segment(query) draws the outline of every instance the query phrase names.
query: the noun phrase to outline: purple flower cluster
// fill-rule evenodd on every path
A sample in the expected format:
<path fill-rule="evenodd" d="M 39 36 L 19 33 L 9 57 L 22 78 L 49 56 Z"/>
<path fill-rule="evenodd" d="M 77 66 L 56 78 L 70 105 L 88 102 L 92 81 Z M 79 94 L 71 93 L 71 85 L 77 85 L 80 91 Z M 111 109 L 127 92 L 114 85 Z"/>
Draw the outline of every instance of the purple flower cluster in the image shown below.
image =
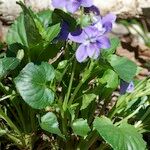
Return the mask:
<path fill-rule="evenodd" d="M 116 19 L 116 16 L 112 14 L 109 14 L 104 17 L 101 18 L 100 16 L 95 17 L 95 19 L 91 26 L 86 27 L 82 30 L 81 34 L 77 34 L 71 33 L 69 34 L 68 38 L 73 41 L 80 44 L 76 52 L 76 58 L 78 62 L 82 62 L 86 60 L 87 57 L 89 57 L 93 59 L 97 59 L 99 57 L 100 53 L 100 49 L 105 49 L 110 47 L 110 43 L 109 39 L 106 35 L 107 33 L 111 31 L 112 27 L 113 24 Z"/>
<path fill-rule="evenodd" d="M 52 3 L 55 8 L 66 8 L 68 11 L 73 13 L 73 12 L 77 11 L 79 7 L 86 7 L 85 10 L 87 14 L 87 12 L 89 13 L 91 12 L 95 15 L 92 17 L 92 21 L 91 21 L 89 26 L 85 27 L 80 31 L 79 30 L 75 32 L 71 33 L 70 34 L 68 30 L 68 26 L 66 23 L 62 23 L 62 28 L 61 32 L 59 36 L 59 39 L 67 39 L 67 38 L 74 42 L 79 43 L 79 46 L 76 52 L 76 58 L 78 62 L 82 62 L 86 60 L 89 57 L 93 59 L 97 59 L 99 57 L 100 53 L 100 49 L 105 49 L 110 47 L 110 43 L 109 39 L 106 34 L 111 31 L 113 23 L 115 22 L 116 18 L 117 17 L 113 14 L 111 14 L 111 13 L 103 17 L 101 17 L 98 8 L 92 5 L 92 0 L 60 0 L 53 0 Z"/>

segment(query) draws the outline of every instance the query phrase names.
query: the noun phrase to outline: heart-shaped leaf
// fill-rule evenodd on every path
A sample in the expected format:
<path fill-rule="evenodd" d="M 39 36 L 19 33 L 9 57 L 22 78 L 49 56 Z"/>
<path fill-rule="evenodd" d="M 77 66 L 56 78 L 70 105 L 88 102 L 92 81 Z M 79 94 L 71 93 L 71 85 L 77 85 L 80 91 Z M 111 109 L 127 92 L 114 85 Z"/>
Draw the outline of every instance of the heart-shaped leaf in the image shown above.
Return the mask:
<path fill-rule="evenodd" d="M 136 74 L 137 70 L 137 67 L 135 63 L 128 59 L 124 57 L 120 57 L 116 55 L 111 55 L 108 59 L 108 60 L 110 64 L 118 75 L 119 75 L 120 78 L 127 82 L 130 82 Z"/>
<path fill-rule="evenodd" d="M 41 117 L 41 120 L 40 125 L 42 129 L 48 132 L 59 135 L 60 137 L 64 138 L 64 137 L 61 132 L 59 128 L 59 124 L 57 118 L 55 114 L 51 112 L 48 112 L 48 113 Z"/>
<path fill-rule="evenodd" d="M 17 89 L 25 102 L 29 104 L 32 107 L 38 109 L 42 109 L 52 104 L 54 100 L 54 92 L 50 89 L 49 82 L 50 81 L 54 79 L 55 73 L 54 68 L 49 64 L 44 62 L 39 66 L 35 65 L 32 63 L 27 64 L 24 69 L 20 72 L 19 76 L 15 78 L 15 82 Z"/>
<path fill-rule="evenodd" d="M 82 110 L 88 107 L 91 102 L 95 99 L 97 95 L 96 95 L 92 93 L 93 94 L 84 94 L 82 100 L 82 105 L 80 110 Z"/>
<path fill-rule="evenodd" d="M 60 29 L 60 25 L 58 22 L 58 24 L 48 27 L 46 31 L 46 35 L 45 40 L 50 42 L 59 34 L 61 27 Z"/>
<path fill-rule="evenodd" d="M 87 136 L 87 135 L 90 130 L 90 128 L 87 122 L 87 120 L 85 120 L 82 118 L 75 120 L 72 125 L 72 128 L 75 134 L 76 134 L 83 137 L 86 136 Z"/>
<path fill-rule="evenodd" d="M 18 43 L 22 45 L 27 47 L 28 45 L 26 34 L 25 28 L 24 25 L 24 16 L 22 13 L 15 21 L 11 26 L 8 31 L 6 39 L 8 45 L 15 44 L 13 43 Z"/>
<path fill-rule="evenodd" d="M 52 25 L 52 11 L 48 9 L 49 10 L 45 10 L 41 11 L 37 14 L 44 27 L 47 28 L 51 23 Z"/>
<path fill-rule="evenodd" d="M 133 126 L 126 123 L 124 123 L 117 127 L 118 126 L 113 125 L 113 124 L 108 118 L 104 117 L 99 118 L 97 117 L 94 121 L 94 127 L 106 142 L 115 150 L 144 150 L 146 149 L 146 145 L 144 140 L 142 139 L 142 135 L 139 133 L 137 131 Z"/>

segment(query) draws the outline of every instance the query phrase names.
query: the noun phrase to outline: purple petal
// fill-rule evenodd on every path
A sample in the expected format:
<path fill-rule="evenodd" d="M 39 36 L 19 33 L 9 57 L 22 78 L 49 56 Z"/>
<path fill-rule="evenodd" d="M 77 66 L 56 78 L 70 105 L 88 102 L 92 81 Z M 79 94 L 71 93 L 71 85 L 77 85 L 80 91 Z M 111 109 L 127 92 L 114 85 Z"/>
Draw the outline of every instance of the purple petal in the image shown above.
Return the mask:
<path fill-rule="evenodd" d="M 116 19 L 116 15 L 115 15 L 111 13 L 107 15 L 102 18 L 102 22 L 103 26 L 106 30 L 106 32 L 110 32 L 112 30 L 112 26 Z"/>
<path fill-rule="evenodd" d="M 67 2 L 66 7 L 67 11 L 73 13 L 77 11 L 81 4 L 80 1 L 77 1 L 71 0 Z M 61 3 L 61 2 L 60 1 L 60 3 Z"/>
<path fill-rule="evenodd" d="M 95 27 L 98 29 L 99 33 L 99 35 L 103 35 L 106 31 L 106 27 L 105 29 L 102 23 L 101 18 L 99 21 L 94 24 L 94 28 Z"/>
<path fill-rule="evenodd" d="M 98 47 L 96 43 L 91 43 L 89 44 L 88 44 L 86 48 L 87 50 L 88 55 L 90 58 L 97 59 L 100 54 L 100 49 Z"/>
<path fill-rule="evenodd" d="M 96 38 L 99 34 L 99 32 L 97 28 L 93 26 L 89 26 L 83 29 L 83 30 L 86 36 L 86 38 L 90 39 L 88 38 L 94 38 L 95 37 Z"/>
<path fill-rule="evenodd" d="M 111 46 L 109 38 L 105 36 L 101 36 L 97 41 L 97 44 L 99 48 L 104 49 L 110 48 L 110 44 Z"/>
<path fill-rule="evenodd" d="M 111 13 L 108 14 L 102 18 L 102 22 L 104 23 L 109 22 L 114 23 L 116 20 L 116 15 Z"/>
<path fill-rule="evenodd" d="M 82 62 L 88 57 L 87 50 L 86 51 L 86 46 L 82 44 L 78 47 L 78 48 L 76 52 L 76 57 L 77 61 L 81 63 Z"/>
<path fill-rule="evenodd" d="M 67 3 L 67 0 L 61 0 L 61 3 L 60 0 L 52 0 L 52 4 L 54 8 L 61 8 L 65 7 L 66 3 Z"/>
<path fill-rule="evenodd" d="M 125 92 L 130 93 L 134 91 L 134 84 L 132 80 L 130 83 L 124 82 L 126 81 L 121 80 L 120 87 L 120 94 L 124 94 L 127 93 Z"/>
<path fill-rule="evenodd" d="M 86 7 L 91 7 L 93 4 L 93 0 L 81 0 L 81 6 Z"/>
<path fill-rule="evenodd" d="M 112 23 L 110 22 L 105 22 L 105 24 L 103 24 L 103 28 L 105 29 L 105 32 L 110 32 L 112 29 Z"/>
<path fill-rule="evenodd" d="M 81 30 L 78 30 L 74 32 L 69 34 L 68 38 L 72 41 L 76 42 L 77 43 L 85 43 L 86 41 L 86 37 L 85 33 Z"/>

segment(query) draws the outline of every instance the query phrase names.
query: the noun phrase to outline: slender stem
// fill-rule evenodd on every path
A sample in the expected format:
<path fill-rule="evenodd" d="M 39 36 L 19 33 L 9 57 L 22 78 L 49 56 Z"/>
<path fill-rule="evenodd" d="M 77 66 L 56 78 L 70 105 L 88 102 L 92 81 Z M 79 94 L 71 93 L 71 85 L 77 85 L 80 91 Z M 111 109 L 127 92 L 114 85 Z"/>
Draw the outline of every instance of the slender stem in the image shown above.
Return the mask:
<path fill-rule="evenodd" d="M 15 137 L 15 136 L 8 133 L 5 134 L 9 137 L 7 138 L 11 139 L 21 150 L 25 145 L 24 144 L 26 143 L 21 143 L 20 139 L 17 138 L 19 137 Z"/>
<path fill-rule="evenodd" d="M 21 133 L 16 126 L 9 118 L 2 110 L 0 107 L 0 118 L 3 118 L 12 129 L 16 132 L 17 132 L 17 134 L 21 137 L 20 141 L 21 140 L 23 145 L 25 145 L 25 142 L 23 137 Z"/>
<path fill-rule="evenodd" d="M 100 136 L 96 133 L 98 132 L 94 130 L 95 131 L 93 131 L 88 135 L 86 139 L 88 143 L 87 144 L 87 149 L 89 149 L 94 143 L 98 138 Z"/>
<path fill-rule="evenodd" d="M 139 112 L 139 111 L 143 106 L 140 105 L 135 111 L 120 121 L 114 124 L 117 125 L 118 125 L 125 121 L 126 121 L 132 117 Z"/>
<path fill-rule="evenodd" d="M 80 81 L 82 82 L 79 82 L 79 83 L 75 89 L 75 91 L 74 91 L 72 96 L 69 102 L 69 107 L 73 102 L 73 101 L 75 98 L 82 85 L 84 82 Z"/>
<path fill-rule="evenodd" d="M 71 92 L 71 90 L 73 82 L 75 72 L 76 64 L 76 60 L 74 63 L 72 72 L 69 85 L 67 94 L 66 94 L 63 105 L 63 109 L 66 110 L 67 108 L 67 106 Z"/>
<path fill-rule="evenodd" d="M 62 120 L 62 129 L 65 136 L 67 136 L 67 125 L 66 121 L 67 123 L 67 119 L 65 115 L 64 113 L 64 115 L 61 120 Z"/>
<path fill-rule="evenodd" d="M 134 125 L 137 129 L 138 126 L 139 128 L 140 126 L 145 119 L 150 113 L 150 107 L 149 107 L 145 114 L 144 114 L 138 122 Z"/>
<path fill-rule="evenodd" d="M 0 89 L 3 93 L 8 95 L 9 93 L 3 84 L 0 82 Z"/>
<path fill-rule="evenodd" d="M 71 97 L 69 102 L 69 106 L 72 104 L 77 94 L 81 87 L 89 77 L 91 72 L 92 71 L 95 64 L 94 64 L 93 60 L 92 60 L 88 69 L 89 70 L 85 70 L 85 71 L 82 78 L 77 86 L 74 91 Z"/>
<path fill-rule="evenodd" d="M 148 39 L 149 41 L 147 34 L 142 35 L 142 33 L 140 33 L 133 25 L 132 27 L 139 35 L 140 36 L 142 37 L 145 43 L 147 43 Z"/>
<path fill-rule="evenodd" d="M 108 115 L 109 118 L 113 118 L 113 117 L 124 104 L 126 101 L 126 103 L 130 101 L 128 100 L 132 100 L 132 97 L 139 97 L 143 96 L 143 92 L 139 92 L 145 87 L 145 83 L 147 82 L 147 79 L 145 79 L 141 81 L 136 85 L 134 92 L 133 90 L 133 93 L 126 95 L 121 96 L 118 100 L 116 104 L 115 104 L 111 110 Z M 146 92 L 150 92 L 148 89 Z M 145 91 L 144 92 L 145 94 Z"/>
<path fill-rule="evenodd" d="M 33 109 L 31 107 L 30 109 L 30 119 L 32 131 L 33 132 L 37 131 L 36 130 L 36 126 L 35 113 Z"/>
<path fill-rule="evenodd" d="M 0 101 L 4 101 L 4 100 L 8 99 L 14 95 L 7 95 L 7 96 L 0 98 Z"/>
<path fill-rule="evenodd" d="M 20 106 L 15 104 L 14 99 L 15 101 L 15 97 L 10 97 L 10 100 L 14 106 L 18 114 L 18 116 L 20 121 L 19 124 L 21 121 L 23 128 L 24 132 L 26 129 L 26 128 L 23 115 L 22 116 L 22 112 Z"/>
<path fill-rule="evenodd" d="M 0 117 L 4 119 L 8 124 L 11 128 L 13 128 L 20 136 L 21 134 L 21 133 L 15 125 L 9 118 L 2 110 L 0 107 Z"/>
<path fill-rule="evenodd" d="M 99 146 L 100 147 L 95 150 L 104 150 L 108 149 L 108 145 L 105 143 L 100 143 L 102 144 Z"/>

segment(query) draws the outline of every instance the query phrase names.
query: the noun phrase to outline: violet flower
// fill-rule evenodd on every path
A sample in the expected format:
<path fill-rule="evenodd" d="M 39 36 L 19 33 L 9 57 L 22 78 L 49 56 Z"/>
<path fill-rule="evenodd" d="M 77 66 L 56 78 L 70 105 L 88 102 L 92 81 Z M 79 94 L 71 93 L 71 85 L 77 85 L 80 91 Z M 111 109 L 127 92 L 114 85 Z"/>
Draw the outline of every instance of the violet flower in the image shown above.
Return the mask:
<path fill-rule="evenodd" d="M 92 0 L 60 0 L 62 1 L 58 0 L 52 0 L 52 4 L 54 8 L 66 8 L 68 12 L 69 12 L 73 13 L 77 11 L 80 6 L 84 7 L 88 7 L 92 6 L 92 2 L 93 4 Z"/>
<path fill-rule="evenodd" d="M 94 58 L 92 59 L 97 59 L 100 54 L 100 49 L 105 49 L 110 47 L 110 43 L 109 39 L 105 36 L 103 36 L 103 32 L 100 32 L 97 28 L 93 26 L 88 26 L 90 27 L 85 27 L 80 34 L 77 34 L 76 32 L 69 34 L 68 38 L 73 41 L 80 44 L 76 52 L 76 58 L 78 62 L 82 62 L 86 60 L 87 57 Z"/>
<path fill-rule="evenodd" d="M 120 88 L 120 94 L 131 93 L 134 91 L 134 84 L 132 80 L 130 83 L 129 83 L 122 80 L 121 79 Z"/>
<path fill-rule="evenodd" d="M 107 14 L 107 15 L 103 17 L 97 16 L 94 17 L 94 21 L 93 25 L 97 28 L 98 28 L 99 31 L 104 31 L 102 32 L 107 33 L 111 31 L 112 29 L 113 24 L 116 20 L 116 15 L 115 15 L 111 13 Z"/>

